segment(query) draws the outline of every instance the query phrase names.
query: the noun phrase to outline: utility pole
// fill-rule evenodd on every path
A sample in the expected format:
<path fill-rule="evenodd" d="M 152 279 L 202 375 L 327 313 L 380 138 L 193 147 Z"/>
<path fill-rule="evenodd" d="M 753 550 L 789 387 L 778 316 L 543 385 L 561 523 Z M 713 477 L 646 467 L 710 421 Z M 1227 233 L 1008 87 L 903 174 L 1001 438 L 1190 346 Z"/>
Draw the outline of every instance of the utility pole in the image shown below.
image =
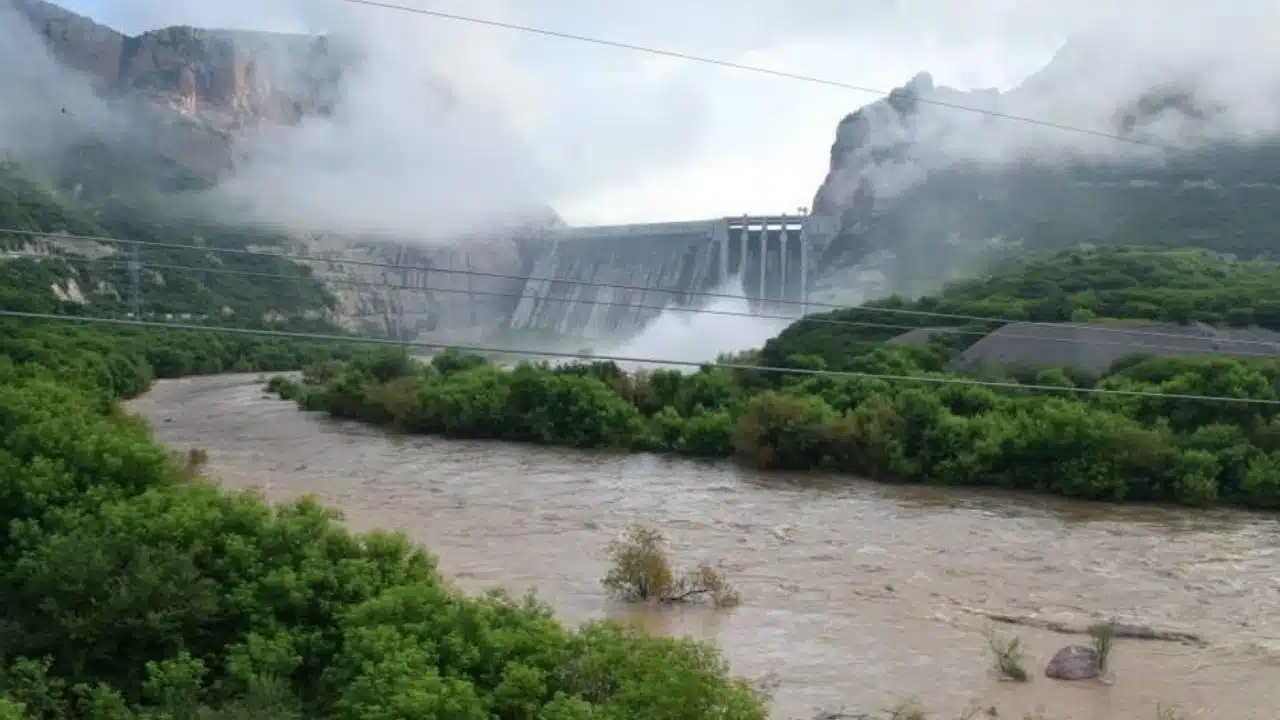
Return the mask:
<path fill-rule="evenodd" d="M 140 273 L 141 265 L 139 257 L 139 244 L 135 242 L 131 244 L 129 266 L 131 287 L 130 292 L 131 314 L 134 320 L 141 320 L 141 302 Z"/>

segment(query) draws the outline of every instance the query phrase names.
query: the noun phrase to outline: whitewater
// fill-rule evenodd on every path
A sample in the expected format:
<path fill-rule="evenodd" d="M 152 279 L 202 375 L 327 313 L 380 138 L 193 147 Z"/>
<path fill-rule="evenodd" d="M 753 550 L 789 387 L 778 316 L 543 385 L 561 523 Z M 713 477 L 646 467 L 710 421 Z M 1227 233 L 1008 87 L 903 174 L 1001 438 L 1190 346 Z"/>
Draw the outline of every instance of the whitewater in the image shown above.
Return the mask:
<path fill-rule="evenodd" d="M 719 296 L 703 308 L 704 312 L 690 312 L 688 308 L 678 309 L 670 306 L 638 334 L 623 342 L 603 349 L 599 354 L 611 356 L 682 363 L 714 362 L 720 355 L 756 349 L 783 330 L 792 321 L 750 315 L 751 309 L 740 277 L 736 277 L 712 292 Z M 634 363 L 638 367 L 659 367 L 661 363 Z M 679 369 L 692 369 L 686 365 L 669 365 Z"/>

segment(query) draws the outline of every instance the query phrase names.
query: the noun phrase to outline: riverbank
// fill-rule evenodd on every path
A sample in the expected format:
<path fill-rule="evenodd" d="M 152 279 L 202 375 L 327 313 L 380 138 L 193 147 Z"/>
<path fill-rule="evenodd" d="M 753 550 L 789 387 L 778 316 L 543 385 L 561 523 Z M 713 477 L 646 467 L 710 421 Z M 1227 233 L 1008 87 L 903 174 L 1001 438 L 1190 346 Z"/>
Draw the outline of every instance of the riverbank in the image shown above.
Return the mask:
<path fill-rule="evenodd" d="M 175 453 L 155 441 L 147 424 L 124 414 L 118 402 L 147 388 L 153 375 L 239 367 L 284 369 L 317 357 L 301 344 L 216 339 L 208 335 L 124 333 L 6 324 L 0 343 L 0 538 L 0 592 L 3 602 L 4 653 L 0 663 L 0 718 L 8 719 L 244 718 L 271 720 L 431 717 L 584 720 L 591 717 L 765 720 L 768 706 L 758 692 L 732 677 L 717 650 L 691 640 L 654 637 L 623 625 L 595 623 L 568 629 L 540 602 L 499 595 L 466 596 L 440 575 L 434 558 L 402 536 L 380 531 L 355 535 L 313 497 L 270 505 L 254 494 L 227 492 L 204 480 L 204 451 Z M 320 346 L 323 358 L 339 349 Z M 240 434 L 255 430 L 237 422 Z"/>
<path fill-rule="evenodd" d="M 1269 720 L 1280 699 L 1271 679 L 1280 647 L 1280 605 L 1273 591 L 1275 518 L 1227 509 L 1174 509 L 1137 505 L 1109 505 L 987 490 L 886 485 L 806 474 L 762 473 L 733 464 L 385 433 L 381 429 L 306 412 L 264 397 L 254 377 L 168 381 L 130 406 L 155 424 L 157 438 L 175 449 L 202 447 L 209 451 L 208 473 L 230 487 L 260 490 L 280 501 L 311 493 L 342 509 L 351 527 L 400 529 L 440 554 L 442 571 L 470 592 L 497 585 L 518 593 L 534 585 L 567 624 L 605 617 L 635 617 L 655 632 L 692 635 L 721 645 L 736 672 L 772 685 L 775 718 L 812 718 L 815 708 L 877 710 L 912 695 L 948 720 L 975 699 L 997 707 L 1004 718 L 1044 709 L 1048 718 L 1153 719 L 1157 702 L 1177 704 L 1191 717 Z M 694 606 L 656 612 L 611 604 L 600 587 L 606 543 L 633 521 L 664 529 L 681 561 L 720 561 L 743 595 L 743 605 L 727 613 Z M 1204 635 L 1209 647 L 1121 639 L 1114 654 L 1115 685 L 1056 683 L 1040 672 L 1054 650 L 1084 639 L 1035 627 L 993 626 L 1022 637 L 1033 679 L 1028 685 L 999 682 L 990 674 L 986 635 L 993 622 L 970 609 L 1061 620 L 1079 628 L 1102 616 Z"/>
<path fill-rule="evenodd" d="M 717 708 L 733 696 L 735 711 L 719 718 L 760 718 L 763 706 L 699 646 L 592 629 L 572 631 L 549 620 L 549 609 L 457 596 L 417 547 L 385 534 L 355 537 L 306 494 L 343 508 L 354 528 L 434 529 L 440 553 L 458 556 L 444 570 L 464 586 L 542 587 L 560 617 L 574 625 L 604 613 L 643 619 L 652 629 L 719 640 L 740 671 L 775 684 L 778 717 L 810 717 L 815 707 L 882 707 L 906 696 L 924 695 L 935 710 L 979 696 L 1008 716 L 1020 707 L 1095 708 L 1116 719 L 1148 715 L 1158 699 L 1194 708 L 1219 708 L 1221 692 L 1267 709 L 1278 702 L 1256 688 L 1261 658 L 1243 650 L 1239 624 L 1251 611 L 1235 605 L 1243 568 L 1258 561 L 1268 582 L 1274 567 L 1232 524 L 1190 538 L 1191 546 L 1160 537 L 1142 547 L 1143 559 L 1176 550 L 1179 575 L 1153 574 L 1145 583 L 1128 563 L 1087 567 L 1096 577 L 1071 578 L 1081 557 L 1125 555 L 1118 545 L 1070 546 L 1080 529 L 1041 535 L 1016 525 L 990 537 L 947 536 L 940 527 L 874 526 L 923 511 L 949 523 L 962 515 L 953 495 L 895 510 L 857 505 L 868 489 L 840 482 L 836 496 L 812 495 L 803 475 L 755 496 L 731 499 L 736 483 L 715 481 L 714 473 L 740 473 L 729 464 L 691 465 L 645 455 L 582 456 L 589 473 L 604 472 L 612 500 L 593 493 L 594 479 L 529 460 L 527 445 L 504 461 L 489 442 L 461 461 L 467 495 L 451 497 L 454 478 L 438 478 L 429 504 L 414 500 L 458 444 L 437 439 L 434 453 L 368 427 L 358 432 L 417 458 L 398 472 L 378 464 L 386 447 L 353 440 L 326 443 L 327 456 L 292 432 L 284 419 L 352 428 L 263 398 L 257 374 L 233 390 L 278 415 L 257 417 L 242 404 L 219 406 L 221 376 L 164 382 L 135 403 L 140 409 L 172 387 L 190 389 L 154 421 L 156 440 L 214 419 L 194 441 L 204 452 L 173 454 L 153 442 L 151 430 L 122 416 L 114 402 L 128 393 L 95 378 L 141 388 L 177 354 L 206 369 L 234 361 L 263 362 L 250 348 L 216 343 L 207 357 L 182 334 L 153 347 L 154 336 L 8 334 L 1 374 L 0 458 L 9 478 L 1 506 L 11 542 L 0 549 L 10 664 L 0 668 L 0 712 L 21 704 L 51 718 L 87 716 L 89 700 L 120 718 L 191 711 L 271 718 L 381 716 L 427 711 L 448 692 L 480 715 L 512 692 L 508 671 L 578 682 L 556 659 L 607 656 L 609 672 L 627 676 L 627 696 L 584 700 L 617 717 L 652 716 L 655 702 L 679 702 L 666 716 L 685 716 L 700 701 L 655 688 L 690 687 Z M 1156 617 L 1169 601 L 1170 579 L 1224 590 L 1206 601 L 1169 608 L 1180 625 L 1211 607 L 1236 625 L 1235 634 L 1204 649 L 1122 643 L 1113 660 L 1139 682 L 1120 694 L 1104 685 L 1038 682 L 1016 687 L 996 682 L 987 669 L 982 608 L 1020 603 L 1025 615 L 1099 614 Z M 672 534 L 682 559 L 722 561 L 748 604 L 727 614 L 696 608 L 674 613 L 610 605 L 598 585 L 603 569 L 583 552 L 639 518 Z M 453 664 L 424 662 L 438 637 L 468 633 L 429 618 L 470 617 L 505 638 L 536 636 L 534 646 L 567 652 L 529 657 L 519 648 L 486 645 L 499 675 Z M 246 476 L 284 503 L 271 507 L 252 497 L 221 492 L 198 480 L 201 470 L 225 483 L 224 456 L 250 463 Z M 1265 618 L 1246 633 L 1254 641 L 1268 637 L 1275 612 L 1264 581 L 1249 603 Z M 1119 579 L 1136 593 L 1127 607 L 1086 599 L 1089 587 L 1108 587 Z M 322 481 L 293 486 L 289 474 L 340 467 L 340 493 L 327 495 Z M 1036 663 L 1067 639 L 1032 626 L 1024 639 Z M 992 577 L 1001 559 L 1035 564 L 1038 580 Z M 447 510 L 488 526 L 448 533 Z M 547 690 L 523 684 L 524 700 L 548 707 Z M 401 520 L 376 521 L 388 492 Z M 517 561 L 528 583 L 485 578 L 507 572 Z M 458 680 L 450 690 L 427 682 L 442 669 Z M 538 537 L 576 541 L 546 554 Z M 591 610 L 577 616 L 561 602 L 574 595 Z M 992 527 L 992 508 L 978 505 L 977 527 Z M 276 357 L 285 344 L 263 343 L 264 358 Z M 903 541 L 918 536 L 940 544 L 913 548 Z M 934 577 L 955 584 L 956 593 L 928 585 Z M 1126 534 L 1130 521 L 1093 538 Z M 1196 523 L 1229 514 L 1198 510 Z M 50 657 L 48 667 L 12 658 Z M 356 361 L 385 369 L 387 357 Z M 1063 594 L 1044 605 L 1046 585 Z M 1003 555 L 978 557 L 984 543 Z M 67 616 L 62 607 L 93 608 Z"/>
<path fill-rule="evenodd" d="M 1041 371 L 1027 390 L 928 380 L 948 379 L 921 365 L 919 349 L 881 346 L 866 353 L 860 372 L 918 378 L 922 381 L 787 374 L 709 366 L 689 375 L 667 369 L 631 375 L 609 362 L 499 367 L 480 357 L 445 351 L 425 365 L 391 351 L 373 360 L 313 366 L 300 381 L 276 380 L 269 388 L 307 409 L 412 433 L 737 460 L 756 469 L 843 473 L 895 482 L 1012 489 L 1101 501 L 1159 501 L 1195 506 L 1230 504 L 1269 510 L 1280 509 L 1280 432 L 1274 405 L 1187 399 L 1188 393 L 1269 399 L 1280 384 L 1280 363 L 1222 358 L 1138 358 L 1119 364 L 1089 387 L 1137 394 L 1081 393 L 1064 371 Z"/>

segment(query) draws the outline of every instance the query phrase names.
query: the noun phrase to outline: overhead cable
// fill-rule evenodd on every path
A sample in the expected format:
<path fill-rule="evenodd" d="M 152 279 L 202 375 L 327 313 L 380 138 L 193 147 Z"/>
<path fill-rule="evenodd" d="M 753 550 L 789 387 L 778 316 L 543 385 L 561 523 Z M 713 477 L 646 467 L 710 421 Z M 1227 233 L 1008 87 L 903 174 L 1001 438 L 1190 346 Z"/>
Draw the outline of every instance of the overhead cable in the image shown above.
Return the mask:
<path fill-rule="evenodd" d="M 167 264 L 144 263 L 142 267 L 157 270 L 249 277 L 274 280 L 286 283 L 313 280 L 325 283 L 374 289 L 515 299 L 529 299 L 539 303 L 596 305 L 688 314 L 784 321 L 788 322 L 903 331 L 926 331 L 932 334 L 983 337 L 990 335 L 990 331 L 969 329 L 961 327 L 930 327 L 851 320 L 818 316 L 801 316 L 735 311 L 691 306 L 645 304 L 584 298 L 542 297 L 520 293 L 505 293 L 464 288 L 441 288 L 317 276 L 289 276 L 278 273 Z M 1041 343 L 1080 344 L 1092 346 L 1114 346 L 1147 349 L 1170 349 L 1170 345 L 1136 341 L 1117 341 L 1019 334 L 1014 332 L 1001 332 L 1000 340 L 1023 340 Z M 1253 352 L 1241 350 L 1222 353 L 1230 356 L 1280 358 L 1280 342 L 1276 342 L 1274 352 Z M 117 269 L 126 269 L 129 261 L 110 258 L 78 259 L 82 262 L 109 264 Z M 282 286 L 279 291 L 294 292 L 296 297 L 302 297 L 302 291 Z M 1175 338 L 1185 341 L 1213 339 L 1171 335 Z M 48 257 L 48 255 L 31 253 L 21 255 L 25 257 Z M 158 311 L 158 315 L 177 314 Z"/>
<path fill-rule="evenodd" d="M 681 297 L 734 300 L 835 310 L 855 310 L 861 313 L 898 315 L 996 324 L 1059 328 L 1076 328 L 1101 333 L 1116 333 L 1131 337 L 1165 338 L 1186 341 L 1189 336 L 1177 333 L 1123 328 L 1087 323 L 1032 321 L 1007 317 L 987 316 L 874 306 L 853 306 L 802 300 L 791 300 L 752 296 L 745 297 L 731 293 L 663 288 L 549 277 L 446 268 L 435 268 L 376 261 L 335 258 L 305 254 L 231 248 L 192 244 L 143 241 L 106 236 L 53 233 L 0 227 L 0 235 L 6 234 L 53 239 L 76 240 L 154 248 L 285 259 L 306 263 L 319 263 L 379 268 L 401 272 L 430 273 L 522 281 L 529 283 L 548 283 L 640 292 L 664 293 Z M 1269 340 L 1231 339 L 1232 343 L 1274 349 L 1277 343 Z"/>
<path fill-rule="evenodd" d="M 1272 399 L 1158 392 L 1152 391 L 1073 387 L 980 380 L 953 376 L 929 375 L 908 375 L 754 365 L 728 362 L 702 362 L 605 354 L 592 354 L 396 340 L 387 338 L 349 337 L 338 335 L 218 326 L 105 317 L 61 315 L 46 313 L 0 310 L 0 317 L 72 323 L 97 324 L 183 331 L 205 332 L 346 344 L 369 344 L 439 351 L 451 349 L 476 354 L 608 362 L 637 365 L 690 367 L 697 368 L 712 366 L 733 370 L 770 372 L 795 375 L 852 378 L 943 385 L 958 385 L 1020 390 L 1031 390 L 1070 394 L 1078 393 L 1271 406 L 1280 405 L 1280 400 Z"/>
<path fill-rule="evenodd" d="M 440 19 L 519 32 L 715 66 L 794 81 L 831 87 L 884 97 L 889 95 L 890 91 L 797 73 L 636 44 L 521 24 L 409 6 L 377 0 L 340 0 L 350 4 L 403 12 Z M 1006 113 L 994 110 L 928 98 L 918 97 L 919 103 L 1062 131 L 1092 136 L 1123 143 L 1163 149 L 1173 149 L 1168 145 L 1103 131 L 1089 129 L 1051 121 Z"/>

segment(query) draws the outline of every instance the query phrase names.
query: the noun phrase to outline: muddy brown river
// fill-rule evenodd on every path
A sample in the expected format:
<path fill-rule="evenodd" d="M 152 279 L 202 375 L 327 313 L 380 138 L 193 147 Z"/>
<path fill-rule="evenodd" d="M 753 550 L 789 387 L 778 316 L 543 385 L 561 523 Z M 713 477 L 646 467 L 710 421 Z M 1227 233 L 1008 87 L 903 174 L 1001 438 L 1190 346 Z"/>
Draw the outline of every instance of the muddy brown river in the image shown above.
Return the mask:
<path fill-rule="evenodd" d="M 260 489 L 271 500 L 311 493 L 343 510 L 352 527 L 401 529 L 440 557 L 442 569 L 467 590 L 501 585 L 518 592 L 534 586 L 566 622 L 630 615 L 658 632 L 695 635 L 721 646 L 737 673 L 770 686 L 777 718 L 812 717 L 817 710 L 876 711 L 912 696 L 942 716 L 977 702 L 1007 718 L 1043 709 L 1052 718 L 1119 720 L 1155 718 L 1156 703 L 1177 704 L 1188 716 L 1224 720 L 1273 720 L 1280 716 L 1280 524 L 1275 517 L 1237 512 L 1110 506 L 799 476 L 765 475 L 734 467 L 639 455 L 609 455 L 496 443 L 389 437 L 379 430 L 299 412 L 291 404 L 264 398 L 256 376 L 228 376 L 163 382 L 132 406 L 152 422 L 158 439 L 176 448 L 203 447 L 210 455 L 209 474 L 229 487 Z M 742 606 L 724 612 L 700 607 L 637 610 L 609 603 L 600 588 L 606 543 L 635 521 L 664 530 L 679 562 L 721 562 L 742 593 Z M 1054 619 L 1079 625 L 1104 616 L 1198 634 L 1207 645 L 1117 639 L 1112 682 L 1065 683 L 1044 678 L 1041 669 L 1057 648 L 1088 639 L 1024 626 L 994 625 L 985 612 Z M 1000 683 L 991 670 L 986 634 L 993 628 L 1022 637 L 1033 679 L 1029 684 Z"/>

